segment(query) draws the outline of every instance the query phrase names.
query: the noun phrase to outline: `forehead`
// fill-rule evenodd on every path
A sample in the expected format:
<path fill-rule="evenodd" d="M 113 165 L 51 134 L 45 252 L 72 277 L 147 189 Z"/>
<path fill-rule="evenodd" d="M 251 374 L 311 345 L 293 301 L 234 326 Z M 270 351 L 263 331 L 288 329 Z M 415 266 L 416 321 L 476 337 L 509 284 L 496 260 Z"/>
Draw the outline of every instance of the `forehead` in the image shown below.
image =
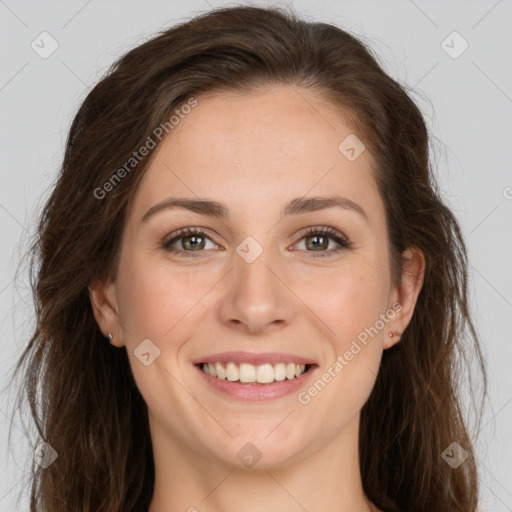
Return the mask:
<path fill-rule="evenodd" d="M 240 209 L 247 209 L 250 201 L 265 203 L 266 207 L 305 195 L 340 194 L 360 203 L 368 204 L 379 200 L 372 169 L 373 160 L 367 148 L 355 159 L 349 159 L 344 152 L 348 142 L 359 152 L 362 147 L 352 128 L 333 105 L 312 91 L 289 86 L 276 86 L 245 93 L 220 92 L 196 97 L 197 105 L 182 117 L 159 146 L 155 157 L 140 184 L 135 203 L 142 209 L 170 195 L 209 197 Z"/>
<path fill-rule="evenodd" d="M 325 99 L 310 91 L 289 86 L 274 86 L 258 89 L 244 94 L 231 92 L 215 93 L 198 98 L 196 107 L 173 131 L 169 139 L 169 145 L 175 154 L 182 148 L 197 148 L 195 156 L 203 160 L 212 155 L 221 158 L 227 154 L 231 160 L 232 166 L 238 165 L 243 167 L 252 162 L 260 161 L 276 171 L 283 162 L 299 162 L 303 160 L 322 162 L 320 151 L 324 153 L 326 158 L 339 153 L 338 146 L 342 139 L 354 131 L 341 116 Z"/>

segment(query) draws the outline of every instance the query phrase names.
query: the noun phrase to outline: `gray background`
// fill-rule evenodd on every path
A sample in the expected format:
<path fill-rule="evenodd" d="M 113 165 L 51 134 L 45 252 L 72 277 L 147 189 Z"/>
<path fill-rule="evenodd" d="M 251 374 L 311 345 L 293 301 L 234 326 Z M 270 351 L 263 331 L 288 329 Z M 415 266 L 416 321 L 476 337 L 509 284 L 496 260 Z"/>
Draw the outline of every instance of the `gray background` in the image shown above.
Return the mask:
<path fill-rule="evenodd" d="M 483 493 L 481 510 L 487 512 L 512 511 L 512 380 L 511 376 L 512 346 L 510 332 L 512 312 L 512 273 L 511 269 L 512 227 L 512 174 L 509 161 L 512 105 L 512 76 L 510 66 L 512 1 L 435 1 L 415 0 L 385 1 L 294 0 L 295 10 L 310 19 L 331 22 L 356 34 L 376 50 L 390 75 L 416 89 L 413 96 L 423 111 L 434 138 L 433 155 L 438 164 L 440 184 L 445 198 L 461 222 L 469 248 L 472 307 L 488 363 L 491 391 L 477 443 Z M 13 282 L 20 256 L 26 248 L 27 237 L 33 232 L 36 215 L 56 175 L 63 153 L 65 138 L 74 112 L 87 92 L 115 58 L 156 31 L 210 8 L 229 4 L 219 0 L 199 0 L 181 4 L 168 1 L 74 1 L 49 2 L 0 0 L 1 67 L 0 72 L 1 143 L 0 220 L 2 239 L 0 246 L 0 304 L 1 384 L 5 386 L 11 370 L 26 343 L 34 320 L 24 266 L 17 282 Z M 20 510 L 28 510 L 28 486 L 23 490 L 31 450 L 22 432 L 22 418 L 11 415 L 14 392 L 1 394 L 0 409 L 1 463 L 0 511 L 13 510 L 16 495 L 23 492 Z M 58 43 L 58 49 L 45 60 L 30 47 L 44 30 Z M 470 46 L 455 59 L 442 48 L 442 41 L 456 30 Z M 464 42 L 452 36 L 446 40 L 452 52 L 459 53 Z M 8 450 L 7 433 L 12 421 L 14 450 Z"/>

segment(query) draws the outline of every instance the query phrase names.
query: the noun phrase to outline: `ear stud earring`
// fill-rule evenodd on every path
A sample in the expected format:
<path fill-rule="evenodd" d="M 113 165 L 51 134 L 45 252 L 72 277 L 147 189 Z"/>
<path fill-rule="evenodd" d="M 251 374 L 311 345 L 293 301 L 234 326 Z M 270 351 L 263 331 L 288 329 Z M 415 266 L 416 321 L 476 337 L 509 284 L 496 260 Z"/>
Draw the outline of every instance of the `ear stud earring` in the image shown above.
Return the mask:
<path fill-rule="evenodd" d="M 389 335 L 392 339 L 396 334 L 396 336 L 400 336 L 401 334 L 401 332 L 397 330 L 393 332 L 388 333 L 390 334 Z"/>
<path fill-rule="evenodd" d="M 109 332 L 106 337 L 107 337 L 110 343 L 112 342 L 113 336 L 111 332 Z"/>

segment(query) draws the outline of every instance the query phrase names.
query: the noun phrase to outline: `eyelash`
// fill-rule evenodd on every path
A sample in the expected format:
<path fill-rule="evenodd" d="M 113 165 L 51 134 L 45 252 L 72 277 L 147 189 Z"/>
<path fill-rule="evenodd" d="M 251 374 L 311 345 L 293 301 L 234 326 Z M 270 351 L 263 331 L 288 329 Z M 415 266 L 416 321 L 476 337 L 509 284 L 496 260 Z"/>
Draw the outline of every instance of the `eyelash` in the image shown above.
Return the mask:
<path fill-rule="evenodd" d="M 352 247 L 352 243 L 343 235 L 333 228 L 328 226 L 310 227 L 301 237 L 299 241 L 312 236 L 327 236 L 340 246 L 333 250 L 317 252 L 315 251 L 304 251 L 313 254 L 306 256 L 310 258 L 330 257 Z M 172 234 L 172 238 L 162 243 L 162 248 L 167 251 L 174 254 L 178 254 L 183 253 L 188 255 L 184 257 L 196 257 L 199 255 L 189 254 L 196 252 L 200 253 L 205 251 L 187 251 L 171 248 L 171 245 L 178 240 L 188 236 L 199 235 L 209 239 L 213 242 L 216 243 L 206 232 L 199 228 L 189 227 L 183 228 Z"/>

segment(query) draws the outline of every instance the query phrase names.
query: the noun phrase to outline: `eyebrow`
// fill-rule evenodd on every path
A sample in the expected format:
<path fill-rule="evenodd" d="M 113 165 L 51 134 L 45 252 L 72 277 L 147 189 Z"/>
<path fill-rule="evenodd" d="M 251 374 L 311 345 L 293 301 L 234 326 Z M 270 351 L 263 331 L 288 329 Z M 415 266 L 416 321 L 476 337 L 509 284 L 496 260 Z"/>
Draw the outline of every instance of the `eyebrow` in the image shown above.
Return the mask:
<path fill-rule="evenodd" d="M 328 196 L 317 196 L 296 198 L 288 202 L 284 208 L 282 216 L 297 215 L 321 210 L 336 207 L 354 211 L 361 215 L 369 223 L 369 218 L 366 212 L 360 205 L 349 199 L 341 196 L 330 195 Z M 164 200 L 154 205 L 146 212 L 142 218 L 141 223 L 145 222 L 151 217 L 157 213 L 166 210 L 180 207 L 202 215 L 220 218 L 225 218 L 229 215 L 229 210 L 227 206 L 214 200 L 171 197 Z"/>

